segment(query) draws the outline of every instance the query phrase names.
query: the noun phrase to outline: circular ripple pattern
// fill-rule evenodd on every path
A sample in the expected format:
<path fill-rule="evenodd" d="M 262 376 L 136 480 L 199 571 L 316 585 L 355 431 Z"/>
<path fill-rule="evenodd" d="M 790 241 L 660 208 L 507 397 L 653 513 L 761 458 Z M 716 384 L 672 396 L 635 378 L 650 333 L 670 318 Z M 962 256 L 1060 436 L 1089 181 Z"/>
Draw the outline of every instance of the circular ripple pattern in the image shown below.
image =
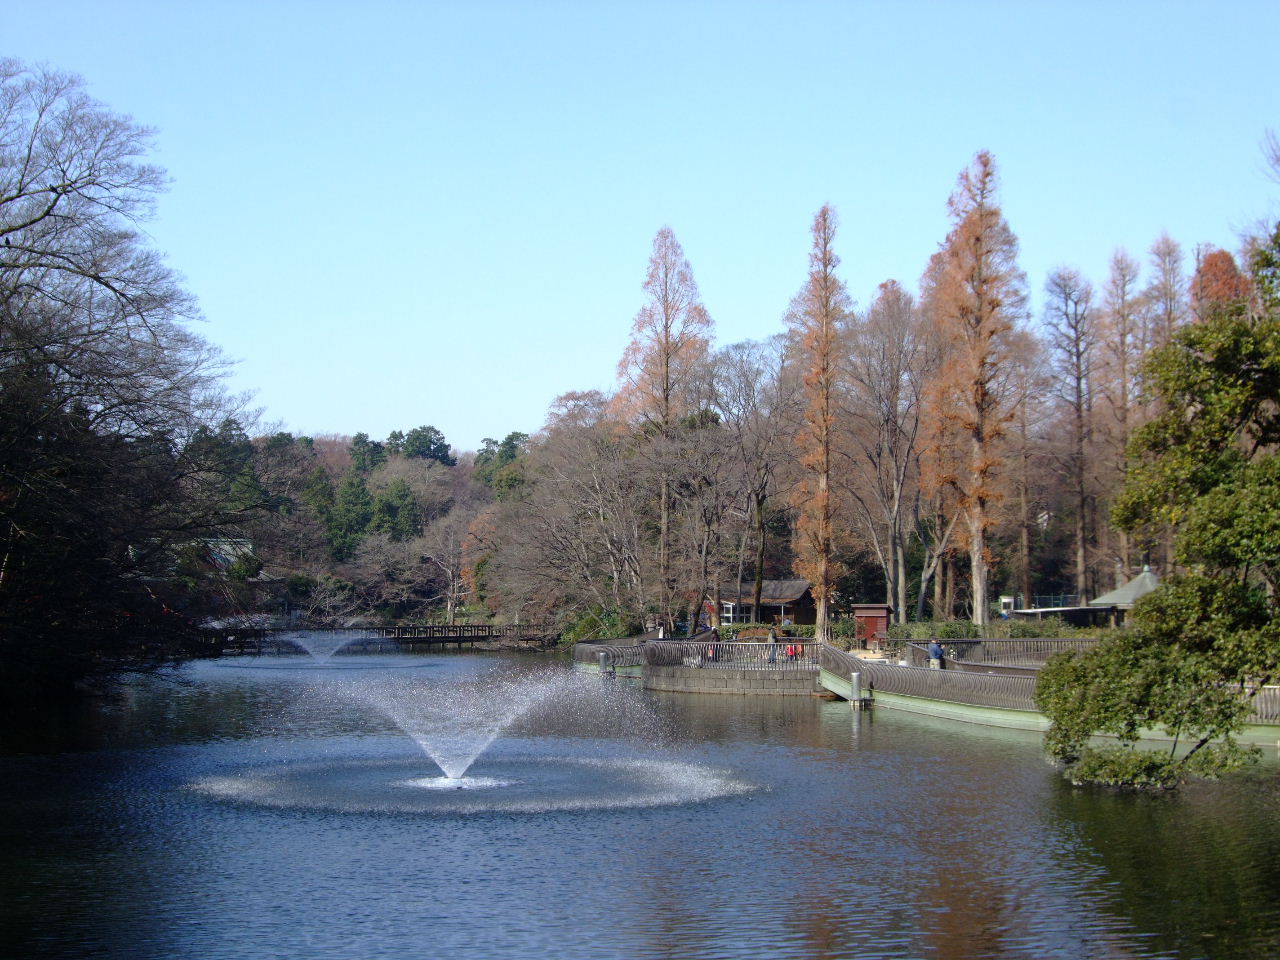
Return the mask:
<path fill-rule="evenodd" d="M 754 788 L 728 772 L 682 761 L 517 756 L 476 763 L 467 776 L 453 780 L 435 774 L 424 760 L 413 758 L 338 761 L 259 768 L 238 774 L 207 777 L 192 785 L 199 792 L 228 800 L 275 807 L 357 813 L 374 812 L 448 814 L 483 813 L 543 813 L 552 811 L 618 809 L 682 804 L 745 793 Z"/>

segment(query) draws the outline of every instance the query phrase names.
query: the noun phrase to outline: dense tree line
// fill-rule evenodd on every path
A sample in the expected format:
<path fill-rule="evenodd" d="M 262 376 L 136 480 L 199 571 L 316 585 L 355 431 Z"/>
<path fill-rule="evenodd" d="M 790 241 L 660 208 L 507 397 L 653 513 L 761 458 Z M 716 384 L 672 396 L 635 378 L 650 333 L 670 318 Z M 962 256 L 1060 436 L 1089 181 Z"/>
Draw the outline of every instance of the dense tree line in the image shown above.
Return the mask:
<path fill-rule="evenodd" d="M 91 100 L 75 77 L 0 60 L 0 440 L 0 683 L 4 700 L 63 689 L 115 669 L 121 663 L 161 662 L 195 617 L 189 562 L 196 545 L 221 535 L 264 505 L 255 486 L 242 484 L 244 440 L 218 432 L 233 410 L 220 385 L 221 364 L 217 352 L 191 331 L 194 303 L 139 230 L 164 182 L 161 172 L 147 163 L 149 131 Z"/>
<path fill-rule="evenodd" d="M 258 599 L 240 604 L 240 610 L 261 609 L 315 623 L 347 623 L 357 619 L 453 619 L 472 594 L 465 576 L 470 528 L 481 508 L 519 485 L 518 456 L 527 437 L 514 432 L 500 442 L 489 440 L 479 454 L 456 458 L 440 430 L 424 425 L 405 432 L 393 431 L 385 441 L 374 441 L 362 432 L 350 438 L 307 438 L 281 432 L 255 442 L 254 477 L 277 499 L 278 509 L 260 512 L 244 531 L 256 560 L 267 575 L 257 586 Z"/>
<path fill-rule="evenodd" d="M 1173 530 L 1172 553 L 1178 570 L 1138 605 L 1134 627 L 1107 639 L 1086 656 L 1065 657 L 1047 667 L 1038 688 L 1039 705 L 1054 722 L 1047 746 L 1081 780 L 1166 787 L 1190 772 L 1216 774 L 1236 767 L 1250 755 L 1234 741 L 1258 692 L 1280 679 L 1280 620 L 1276 597 L 1280 582 L 1280 274 L 1280 224 L 1269 238 L 1260 238 L 1249 254 L 1247 275 L 1221 254 L 1204 258 L 1193 287 L 1193 321 L 1174 330 L 1167 341 L 1144 360 L 1145 381 L 1157 403 L 1155 413 L 1133 434 L 1133 464 L 1114 506 L 1115 525 L 1124 531 Z M 1168 751 L 1133 749 L 1142 729 L 1162 729 L 1174 739 Z M 1116 746 L 1097 747 L 1089 739 L 1102 732 L 1118 739 Z"/>
<path fill-rule="evenodd" d="M 565 393 L 522 454 L 522 484 L 514 495 L 485 507 L 475 549 L 482 560 L 474 595 L 507 614 L 556 611 L 610 625 L 694 625 L 702 599 L 728 583 L 749 593 L 767 576 L 803 576 L 815 585 L 822 621 L 848 602 L 886 600 L 899 620 L 968 618 L 983 624 L 1002 593 L 1027 606 L 1065 596 L 1080 604 L 1126 582 L 1148 564 L 1163 576 L 1181 569 L 1174 548 L 1176 523 L 1120 524 L 1112 514 L 1132 469 L 1132 437 L 1168 409 L 1141 361 L 1205 316 L 1216 290 L 1245 297 L 1256 283 L 1227 251 L 1198 248 L 1191 263 L 1169 236 L 1154 239 L 1146 272 L 1129 252 L 1117 250 L 1098 289 L 1073 266 L 1058 267 L 1044 280 L 1043 314 L 1033 317 L 1015 235 L 1000 209 L 995 161 L 983 151 L 961 173 L 948 204 L 952 228 L 925 265 L 915 297 L 896 279 L 881 283 L 865 308 L 857 307 L 838 274 L 836 212 L 825 206 L 814 219 L 810 274 L 783 315 L 783 331 L 771 341 L 714 348 L 712 326 L 683 252 L 669 227 L 656 236 L 634 329 L 613 393 Z"/>
<path fill-rule="evenodd" d="M 0 698 L 7 707 L 94 684 L 127 669 L 155 667 L 187 654 L 201 624 L 231 616 L 300 614 L 321 622 L 340 622 L 353 616 L 451 616 L 467 597 L 463 551 L 476 506 L 519 486 L 520 433 L 488 444 L 473 462 L 458 463 L 440 431 L 425 425 L 378 440 L 258 434 L 254 417 L 223 389 L 224 362 L 191 325 L 200 318 L 193 299 L 152 248 L 141 229 L 166 181 L 150 162 L 151 132 L 89 97 L 75 76 L 0 60 Z"/>
<path fill-rule="evenodd" d="M 1185 442 L 1171 433 L 1194 391 L 1169 374 L 1204 331 L 1274 315 L 1275 237 L 1251 240 L 1243 263 L 1222 249 L 1184 250 L 1167 235 L 1154 239 L 1145 263 L 1119 249 L 1097 285 L 1066 264 L 1044 279 L 1043 315 L 1032 316 L 1015 233 L 1001 211 L 995 159 L 977 153 L 946 202 L 951 227 L 923 262 L 917 289 L 886 279 L 860 307 L 841 278 L 837 211 L 823 206 L 813 220 L 809 266 L 772 339 L 718 347 L 689 262 L 671 228 L 656 234 L 615 390 L 564 393 L 536 434 L 513 432 L 473 453 L 455 453 L 439 430 L 425 424 L 387 437 L 301 437 L 262 429 L 222 388 L 219 354 L 191 330 L 195 304 L 139 232 L 164 181 L 148 160 L 150 132 L 86 97 L 76 77 L 0 63 L 0 609 L 5 676 L 39 673 L 64 685 L 131 663 L 163 661 L 172 644 L 204 619 L 255 613 L 341 623 L 357 618 L 553 617 L 580 634 L 697 626 L 705 600 L 725 588 L 754 597 L 758 620 L 763 579 L 801 575 L 814 585 L 823 636 L 845 603 L 885 599 L 900 619 L 989 619 L 999 593 L 1031 606 L 1043 595 L 1074 595 L 1078 603 L 1123 583 L 1148 563 L 1166 577 L 1204 564 L 1206 546 L 1187 546 L 1194 512 L 1161 508 L 1146 460 Z M 1263 482 L 1260 454 L 1240 463 L 1192 443 L 1215 477 L 1239 470 L 1239 484 Z M 1214 483 L 1185 481 L 1179 494 L 1210 496 Z M 1258 576 L 1260 561 L 1214 562 Z"/>

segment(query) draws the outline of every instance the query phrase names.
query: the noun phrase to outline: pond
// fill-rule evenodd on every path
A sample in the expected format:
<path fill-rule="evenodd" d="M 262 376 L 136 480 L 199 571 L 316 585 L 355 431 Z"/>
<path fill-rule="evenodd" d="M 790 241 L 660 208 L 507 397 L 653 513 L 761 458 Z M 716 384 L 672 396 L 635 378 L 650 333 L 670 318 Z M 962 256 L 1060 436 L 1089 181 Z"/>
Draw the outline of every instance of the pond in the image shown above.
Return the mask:
<path fill-rule="evenodd" d="M 453 654 L 408 657 L 246 658 L 193 663 L 176 679 L 144 678 L 65 724 L 8 736 L 0 763 L 0 955 L 18 957 L 191 958 L 665 958 L 1280 957 L 1280 778 L 1274 760 L 1228 783 L 1194 785 L 1173 796 L 1137 796 L 1073 788 L 1044 760 L 1039 736 L 936 721 L 882 709 L 857 715 L 842 701 L 649 694 L 624 681 L 573 673 L 561 659 L 537 655 Z"/>

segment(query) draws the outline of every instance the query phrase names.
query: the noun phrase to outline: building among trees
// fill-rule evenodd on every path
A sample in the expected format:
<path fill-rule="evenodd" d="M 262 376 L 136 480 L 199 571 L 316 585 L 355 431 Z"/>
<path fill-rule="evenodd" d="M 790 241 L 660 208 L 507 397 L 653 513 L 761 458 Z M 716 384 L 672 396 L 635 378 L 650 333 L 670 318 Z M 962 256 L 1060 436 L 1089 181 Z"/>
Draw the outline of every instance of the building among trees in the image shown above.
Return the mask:
<path fill-rule="evenodd" d="M 816 610 L 811 584 L 806 579 L 787 579 L 783 580 L 764 580 L 761 585 L 760 612 L 758 616 L 754 615 L 754 584 L 744 583 L 740 594 L 736 584 L 724 584 L 719 588 L 720 623 L 745 623 L 756 622 L 780 625 L 794 624 L 801 625 L 815 624 Z M 715 609 L 715 598 L 709 598 L 705 607 L 708 614 Z"/>

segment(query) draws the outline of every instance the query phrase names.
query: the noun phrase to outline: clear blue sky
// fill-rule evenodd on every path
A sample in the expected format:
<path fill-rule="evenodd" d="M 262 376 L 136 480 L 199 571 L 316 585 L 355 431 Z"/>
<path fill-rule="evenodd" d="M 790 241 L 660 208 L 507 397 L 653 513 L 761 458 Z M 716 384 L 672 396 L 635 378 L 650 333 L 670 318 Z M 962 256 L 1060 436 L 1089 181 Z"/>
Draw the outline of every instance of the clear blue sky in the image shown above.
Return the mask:
<path fill-rule="evenodd" d="M 205 336 L 239 362 L 229 385 L 253 392 L 266 420 L 300 433 L 386 433 L 432 423 L 459 449 L 541 426 L 550 400 L 569 389 L 610 388 L 637 309 L 653 234 L 669 224 L 684 247 L 722 344 L 778 333 L 783 311 L 805 277 L 810 220 L 824 202 L 838 209 L 843 276 L 859 306 L 889 277 L 912 289 L 948 227 L 944 205 L 959 172 L 980 148 L 996 155 L 1006 216 L 1018 238 L 1035 308 L 1049 270 L 1074 264 L 1099 285 L 1117 245 L 1140 258 L 1163 230 L 1192 252 L 1200 242 L 1236 249 L 1240 231 L 1280 211 L 1280 188 L 1265 177 L 1259 145 L 1266 129 L 1280 129 L 1276 58 L 1280 40 L 1280 3 L 782 2 L 501 3 L 51 0 L 9 4 L 0 23 L 0 53 L 83 75 L 93 96 L 157 130 L 158 156 L 174 181 L 148 230 L 202 304 Z"/>

